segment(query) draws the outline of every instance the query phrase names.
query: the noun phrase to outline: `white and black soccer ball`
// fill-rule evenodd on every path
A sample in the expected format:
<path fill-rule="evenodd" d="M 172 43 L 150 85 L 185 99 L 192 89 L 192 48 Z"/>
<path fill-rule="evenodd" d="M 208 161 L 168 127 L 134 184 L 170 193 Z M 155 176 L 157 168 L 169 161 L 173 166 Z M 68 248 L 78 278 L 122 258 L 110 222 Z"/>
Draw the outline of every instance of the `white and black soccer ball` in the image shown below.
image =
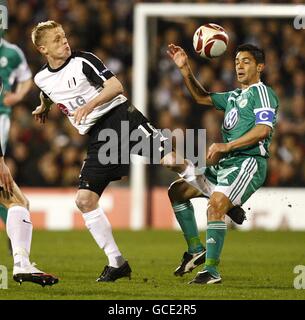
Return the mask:
<path fill-rule="evenodd" d="M 216 24 L 212 23 L 208 23 L 199 27 L 195 32 L 193 38 L 193 46 L 195 50 L 201 57 L 210 59 L 218 57 L 222 55 L 226 51 L 229 40 L 229 38 L 224 28 Z"/>

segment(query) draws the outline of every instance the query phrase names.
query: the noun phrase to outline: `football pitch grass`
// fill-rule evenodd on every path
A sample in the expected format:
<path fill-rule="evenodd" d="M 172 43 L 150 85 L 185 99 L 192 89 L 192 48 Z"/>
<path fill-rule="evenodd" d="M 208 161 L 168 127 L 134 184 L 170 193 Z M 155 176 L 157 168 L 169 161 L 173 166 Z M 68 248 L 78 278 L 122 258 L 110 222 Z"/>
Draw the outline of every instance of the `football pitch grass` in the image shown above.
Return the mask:
<path fill-rule="evenodd" d="M 95 281 L 106 263 L 106 259 L 104 255 L 98 248 L 88 231 L 51 232 L 43 231 L 34 231 L 33 238 L 31 260 L 37 263 L 37 267 L 58 276 L 60 280 L 58 284 L 51 287 L 42 287 L 38 285 L 26 282 L 20 286 L 12 280 L 12 259 L 7 253 L 7 243 L 4 231 L 0 232 L 0 264 L 7 266 L 9 273 L 8 289 L 0 289 L 0 299 L 35 299 L 50 300 L 57 299 L 141 300 L 182 300 L 257 299 L 305 299 L 305 290 L 296 290 L 293 286 L 293 282 L 296 275 L 293 270 L 296 265 L 305 265 L 305 232 L 265 232 L 261 231 L 241 232 L 231 229 L 227 234 L 220 269 L 223 280 L 222 284 L 205 286 L 199 285 L 189 285 L 188 282 L 195 276 L 197 269 L 183 277 L 173 277 L 173 271 L 177 266 L 185 248 L 181 233 L 174 231 L 154 231 L 148 230 L 139 232 L 127 231 L 114 231 L 115 237 L 122 251 L 129 261 L 133 271 L 131 281 L 127 278 L 120 279 L 113 283 L 99 283 Z"/>

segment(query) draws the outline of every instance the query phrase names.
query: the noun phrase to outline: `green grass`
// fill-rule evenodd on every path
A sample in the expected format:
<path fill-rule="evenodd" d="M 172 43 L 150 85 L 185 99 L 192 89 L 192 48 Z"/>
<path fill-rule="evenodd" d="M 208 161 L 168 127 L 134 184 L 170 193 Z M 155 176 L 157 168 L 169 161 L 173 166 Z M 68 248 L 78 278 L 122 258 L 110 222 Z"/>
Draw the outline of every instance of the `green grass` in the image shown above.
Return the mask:
<path fill-rule="evenodd" d="M 105 256 L 97 247 L 88 231 L 58 232 L 34 231 L 31 260 L 37 262 L 39 268 L 55 274 L 60 277 L 60 281 L 56 286 L 43 288 L 31 283 L 25 283 L 20 286 L 12 280 L 12 259 L 7 253 L 5 232 L 0 232 L 0 264 L 7 266 L 9 271 L 9 281 L 7 290 L 0 290 L 0 299 L 111 299 L 115 300 L 126 299 L 136 300 L 149 299 L 192 299 L 196 300 L 213 299 L 305 299 L 305 290 L 297 290 L 293 288 L 293 280 L 295 276 L 293 270 L 296 265 L 305 264 L 305 234 L 300 232 L 265 232 L 257 231 L 247 232 L 229 231 L 225 243 L 220 270 L 223 280 L 223 284 L 206 286 L 186 284 L 195 276 L 195 271 L 181 278 L 174 277 L 172 273 L 178 263 L 185 248 L 181 233 L 172 231 L 143 231 L 139 232 L 125 231 L 115 231 L 115 237 L 122 251 L 129 261 L 133 270 L 132 279 L 121 279 L 114 283 L 97 283 L 95 280 L 103 268 L 106 262 Z"/>

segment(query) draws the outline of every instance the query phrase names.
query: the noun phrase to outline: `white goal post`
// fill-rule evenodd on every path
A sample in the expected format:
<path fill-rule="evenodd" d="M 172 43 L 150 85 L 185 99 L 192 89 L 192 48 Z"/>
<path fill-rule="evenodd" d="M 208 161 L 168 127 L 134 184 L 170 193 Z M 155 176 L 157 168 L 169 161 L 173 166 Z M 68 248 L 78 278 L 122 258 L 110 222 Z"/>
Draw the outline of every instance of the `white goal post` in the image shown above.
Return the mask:
<path fill-rule="evenodd" d="M 147 89 L 148 45 L 148 31 L 147 18 L 152 17 L 235 17 L 280 18 L 293 18 L 303 13 L 305 6 L 286 4 L 269 4 L 265 5 L 249 4 L 205 4 L 183 3 L 140 3 L 135 6 L 134 13 L 133 59 L 132 96 L 132 103 L 145 115 L 147 115 Z M 142 229 L 145 225 L 145 220 L 146 206 L 144 197 L 146 189 L 146 184 L 145 165 L 141 164 L 131 165 L 131 216 L 130 225 L 133 230 Z"/>

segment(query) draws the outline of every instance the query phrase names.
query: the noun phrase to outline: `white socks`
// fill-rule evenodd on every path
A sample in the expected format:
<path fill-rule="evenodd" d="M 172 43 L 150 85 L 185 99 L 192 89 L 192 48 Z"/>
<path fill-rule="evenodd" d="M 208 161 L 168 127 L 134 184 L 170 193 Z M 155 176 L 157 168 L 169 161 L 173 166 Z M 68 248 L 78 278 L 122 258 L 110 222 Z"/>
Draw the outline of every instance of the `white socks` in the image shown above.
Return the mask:
<path fill-rule="evenodd" d="M 13 252 L 14 263 L 17 267 L 24 268 L 30 265 L 29 256 L 30 252 L 32 235 L 32 231 L 33 227 L 30 219 L 30 215 L 29 211 L 25 208 L 20 206 L 15 206 L 9 209 L 8 208 L 8 213 L 6 226 L 7 234 L 11 241 Z"/>
<path fill-rule="evenodd" d="M 83 217 L 85 221 L 85 224 L 100 248 L 102 248 L 107 256 L 109 261 L 109 266 L 117 268 L 121 266 L 125 261 L 120 252 L 116 244 L 112 234 L 112 230 L 111 225 L 102 208 L 100 207 L 92 211 L 85 213 L 83 213 Z"/>
<path fill-rule="evenodd" d="M 209 196 L 211 192 L 210 187 L 205 178 L 194 165 L 191 161 L 187 160 L 188 164 L 185 170 L 185 171 L 179 174 L 178 175 L 182 178 L 188 183 L 200 191 L 205 195 Z"/>

